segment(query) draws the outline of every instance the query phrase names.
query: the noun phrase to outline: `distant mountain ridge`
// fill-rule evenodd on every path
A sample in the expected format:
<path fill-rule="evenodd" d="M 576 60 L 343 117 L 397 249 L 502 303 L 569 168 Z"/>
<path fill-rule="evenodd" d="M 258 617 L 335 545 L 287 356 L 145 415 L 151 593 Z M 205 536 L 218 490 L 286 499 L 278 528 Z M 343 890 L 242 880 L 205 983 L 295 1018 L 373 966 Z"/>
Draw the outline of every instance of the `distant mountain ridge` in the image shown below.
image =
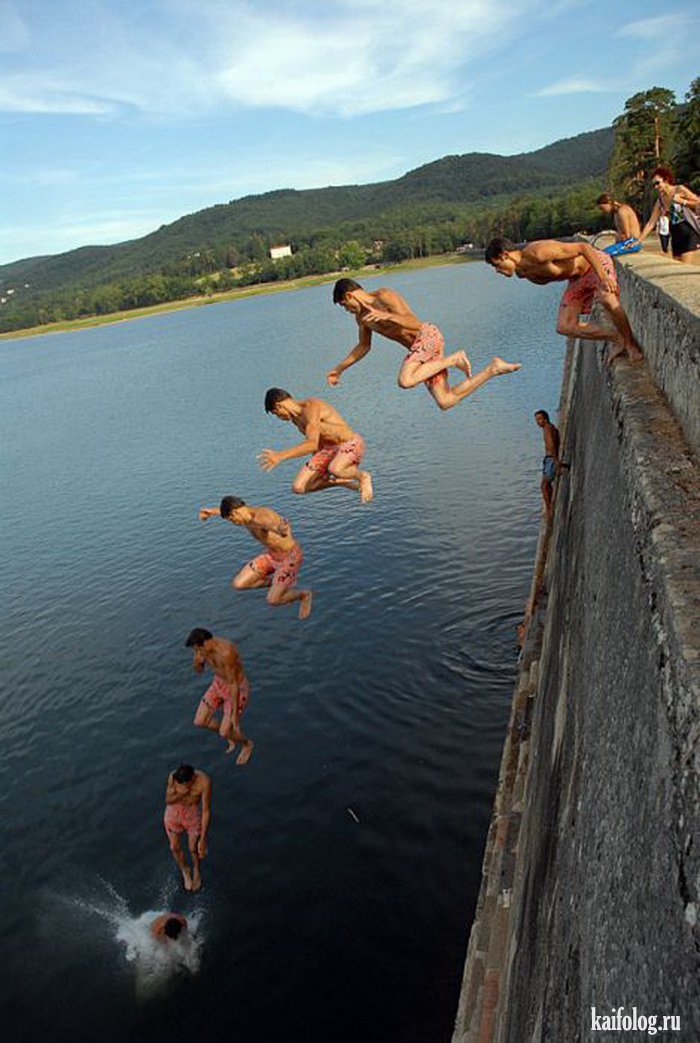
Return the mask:
<path fill-rule="evenodd" d="M 613 149 L 614 131 L 609 127 L 561 140 L 533 152 L 507 157 L 482 152 L 447 156 L 412 170 L 397 179 L 385 182 L 301 190 L 281 189 L 216 205 L 183 217 L 140 238 L 109 246 L 86 246 L 57 255 L 28 258 L 0 266 L 0 286 L 8 289 L 14 282 L 29 283 L 35 293 L 67 286 L 89 286 L 158 271 L 193 251 L 220 248 L 227 243 L 238 245 L 252 235 L 293 241 L 346 222 L 365 222 L 387 216 L 403 207 L 443 208 L 450 205 L 484 204 L 496 197 L 507 197 L 571 185 L 585 178 L 604 175 Z"/>

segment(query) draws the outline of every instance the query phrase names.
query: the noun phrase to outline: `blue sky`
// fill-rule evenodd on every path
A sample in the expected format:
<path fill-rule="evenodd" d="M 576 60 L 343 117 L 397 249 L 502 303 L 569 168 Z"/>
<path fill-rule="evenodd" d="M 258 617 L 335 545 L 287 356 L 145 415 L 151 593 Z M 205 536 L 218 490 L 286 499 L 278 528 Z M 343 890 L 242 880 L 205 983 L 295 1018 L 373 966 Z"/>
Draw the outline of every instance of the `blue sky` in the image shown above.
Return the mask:
<path fill-rule="evenodd" d="M 254 192 L 385 180 L 447 154 L 484 151 L 513 154 L 610 123 L 632 93 L 656 85 L 672 88 L 680 99 L 699 73 L 700 9 L 688 0 L 662 6 L 641 0 L 619 0 L 602 5 L 588 0 L 400 0 L 69 0 L 0 0 L 0 113 L 3 154 L 0 176 L 3 206 L 0 261 L 138 237 L 187 213 Z"/>

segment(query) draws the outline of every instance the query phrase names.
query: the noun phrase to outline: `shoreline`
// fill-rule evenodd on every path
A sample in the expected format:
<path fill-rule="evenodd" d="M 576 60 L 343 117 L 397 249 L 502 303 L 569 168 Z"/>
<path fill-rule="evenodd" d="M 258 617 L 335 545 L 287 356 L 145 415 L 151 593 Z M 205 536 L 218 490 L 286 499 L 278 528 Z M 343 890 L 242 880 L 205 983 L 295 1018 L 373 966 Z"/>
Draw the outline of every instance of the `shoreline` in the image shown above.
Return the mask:
<path fill-rule="evenodd" d="M 270 283 L 262 283 L 214 294 L 204 295 L 128 310 L 51 323 L 19 330 L 0 333 L 0 341 L 25 339 L 52 333 L 56 334 L 116 324 L 154 315 L 216 304 L 233 300 L 266 294 L 292 291 L 333 282 L 342 277 L 372 277 L 391 272 L 446 266 L 472 262 L 474 257 L 451 253 L 410 260 L 389 265 L 372 265 L 350 271 L 339 271 Z"/>

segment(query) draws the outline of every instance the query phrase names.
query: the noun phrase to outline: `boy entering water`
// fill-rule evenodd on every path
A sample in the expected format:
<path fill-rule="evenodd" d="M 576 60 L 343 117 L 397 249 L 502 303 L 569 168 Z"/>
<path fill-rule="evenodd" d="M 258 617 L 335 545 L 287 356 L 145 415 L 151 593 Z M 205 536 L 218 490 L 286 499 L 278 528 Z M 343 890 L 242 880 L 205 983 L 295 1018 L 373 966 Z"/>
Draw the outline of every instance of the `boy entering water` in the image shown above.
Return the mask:
<path fill-rule="evenodd" d="M 181 872 L 185 890 L 196 892 L 201 888 L 200 860 L 207 855 L 207 837 L 210 823 L 212 788 L 210 777 L 188 764 L 181 764 L 168 778 L 166 788 L 166 805 L 163 821 L 173 857 Z M 192 869 L 188 865 L 179 839 L 183 832 L 187 832 Z"/>

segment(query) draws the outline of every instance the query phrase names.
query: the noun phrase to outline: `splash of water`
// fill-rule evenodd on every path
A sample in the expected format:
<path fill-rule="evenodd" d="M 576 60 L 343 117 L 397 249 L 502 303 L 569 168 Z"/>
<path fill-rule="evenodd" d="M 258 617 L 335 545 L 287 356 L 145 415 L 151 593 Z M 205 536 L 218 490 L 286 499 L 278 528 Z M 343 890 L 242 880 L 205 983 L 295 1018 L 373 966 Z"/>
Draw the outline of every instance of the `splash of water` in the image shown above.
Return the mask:
<path fill-rule="evenodd" d="M 131 913 L 125 900 L 108 881 L 99 878 L 107 897 L 94 899 L 77 896 L 54 895 L 60 902 L 89 914 L 98 916 L 108 923 L 114 940 L 123 945 L 126 961 L 133 967 L 137 998 L 146 999 L 161 994 L 185 974 L 193 975 L 199 972 L 203 942 L 201 927 L 204 911 L 196 908 L 187 915 L 187 929 L 175 940 L 161 941 L 154 937 L 149 928 L 156 918 L 166 912 L 171 911 L 175 888 L 172 884 L 166 885 L 158 896 L 158 908 L 146 911 L 136 917 Z"/>

